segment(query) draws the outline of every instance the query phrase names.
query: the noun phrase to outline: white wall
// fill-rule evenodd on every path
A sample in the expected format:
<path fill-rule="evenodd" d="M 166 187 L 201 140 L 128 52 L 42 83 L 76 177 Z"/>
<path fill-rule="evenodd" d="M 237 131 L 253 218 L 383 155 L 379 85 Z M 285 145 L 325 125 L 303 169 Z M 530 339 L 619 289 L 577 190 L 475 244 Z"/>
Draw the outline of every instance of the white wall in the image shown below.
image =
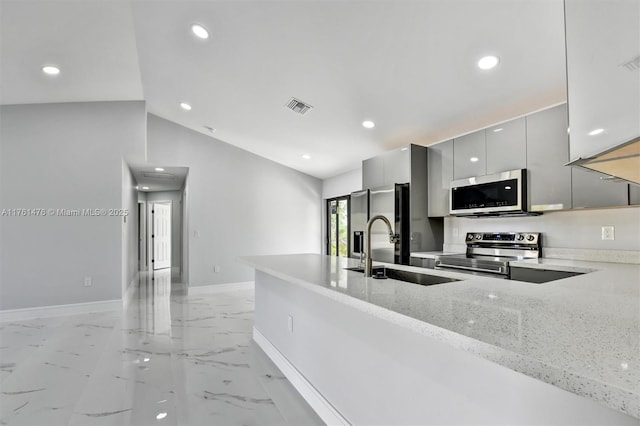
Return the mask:
<path fill-rule="evenodd" d="M 0 209 L 35 208 L 48 209 L 121 208 L 123 200 L 122 181 L 122 158 L 133 161 L 144 161 L 145 143 L 145 102 L 94 102 L 77 103 L 1 106 L 0 111 Z M 20 217 L 0 216 L 0 310 L 116 299 L 122 298 L 122 217 L 53 217 L 49 215 L 45 217 Z M 83 278 L 92 276 L 93 286 L 83 287 Z"/>
<path fill-rule="evenodd" d="M 445 245 L 459 245 L 464 251 L 464 239 L 466 232 L 483 231 L 527 231 L 543 233 L 543 247 L 583 249 L 618 250 L 640 250 L 640 207 L 625 207 L 620 208 L 577 210 L 544 213 L 540 216 L 526 217 L 474 219 L 450 217 L 445 218 Z M 602 241 L 601 236 L 601 227 L 607 225 L 615 225 L 615 241 Z"/>
<path fill-rule="evenodd" d="M 172 217 L 171 224 L 172 228 L 171 237 L 171 266 L 181 268 L 182 258 L 182 216 L 183 212 L 182 203 L 182 191 L 160 191 L 156 192 L 148 192 L 146 198 L 148 203 L 150 204 L 154 202 L 171 202 L 172 207 L 171 212 Z"/>
<path fill-rule="evenodd" d="M 128 215 L 120 217 L 122 233 L 122 237 L 121 241 L 122 247 L 121 261 L 122 267 L 122 294 L 124 295 L 137 274 L 138 266 L 138 225 L 137 221 L 138 195 L 134 178 L 127 163 L 122 159 L 122 199 L 121 203 L 122 209 L 128 210 Z"/>
<path fill-rule="evenodd" d="M 292 253 L 319 253 L 321 249 L 322 182 L 317 179 L 155 116 L 148 115 L 148 153 L 150 162 L 189 167 L 188 222 L 189 284 L 193 286 L 253 280 L 253 270 L 238 262 L 239 257 L 245 255 Z M 220 265 L 220 273 L 214 273 L 214 265 Z"/>
<path fill-rule="evenodd" d="M 354 170 L 323 180 L 322 184 L 323 192 L 323 199 L 327 199 L 350 194 L 352 192 L 357 191 L 362 189 L 362 167 Z"/>

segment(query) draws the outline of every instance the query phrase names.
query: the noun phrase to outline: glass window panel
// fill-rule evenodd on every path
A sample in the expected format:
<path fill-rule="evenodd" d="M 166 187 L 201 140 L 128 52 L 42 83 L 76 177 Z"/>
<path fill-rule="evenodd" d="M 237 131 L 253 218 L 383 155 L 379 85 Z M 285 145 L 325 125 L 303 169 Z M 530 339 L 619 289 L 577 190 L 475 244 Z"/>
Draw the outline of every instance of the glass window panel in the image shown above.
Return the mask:
<path fill-rule="evenodd" d="M 337 213 L 338 221 L 338 255 L 346 257 L 348 256 L 348 199 L 341 199 L 338 203 L 338 209 Z"/>
<path fill-rule="evenodd" d="M 337 200 L 331 200 L 329 207 L 329 224 L 330 222 L 329 231 L 329 254 L 335 257 L 338 253 L 338 249 L 337 230 L 338 226 L 337 205 Z"/>

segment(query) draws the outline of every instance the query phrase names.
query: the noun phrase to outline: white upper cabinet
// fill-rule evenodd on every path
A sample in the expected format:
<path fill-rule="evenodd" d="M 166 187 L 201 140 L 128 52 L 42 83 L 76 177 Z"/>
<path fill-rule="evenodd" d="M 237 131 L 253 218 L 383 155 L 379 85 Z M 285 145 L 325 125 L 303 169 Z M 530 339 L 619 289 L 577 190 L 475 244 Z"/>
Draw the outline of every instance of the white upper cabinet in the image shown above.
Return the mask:
<path fill-rule="evenodd" d="M 580 157 L 587 157 L 640 136 L 640 0 L 565 0 L 565 8 L 570 144 L 570 159 L 574 160 Z M 603 130 L 597 134 L 588 134 L 599 129 Z"/>
<path fill-rule="evenodd" d="M 527 158 L 526 153 L 526 147 L 527 139 L 525 118 L 523 117 L 486 129 L 486 173 L 491 174 L 511 170 L 522 169 L 526 167 Z"/>

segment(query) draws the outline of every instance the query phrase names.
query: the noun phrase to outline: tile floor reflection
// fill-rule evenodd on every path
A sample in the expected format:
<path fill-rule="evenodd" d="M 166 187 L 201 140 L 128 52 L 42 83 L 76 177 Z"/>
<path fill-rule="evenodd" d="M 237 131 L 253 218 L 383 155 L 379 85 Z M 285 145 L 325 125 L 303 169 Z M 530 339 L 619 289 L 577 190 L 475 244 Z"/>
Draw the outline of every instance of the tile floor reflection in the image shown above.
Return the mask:
<path fill-rule="evenodd" d="M 252 340 L 254 290 L 234 290 L 202 295 L 189 295 L 183 286 L 171 283 L 171 273 L 167 270 L 140 279 L 136 295 L 125 312 L 116 311 L 0 323 L 0 424 L 7 425 L 313 425 L 324 424 L 293 388 L 290 383 Z"/>

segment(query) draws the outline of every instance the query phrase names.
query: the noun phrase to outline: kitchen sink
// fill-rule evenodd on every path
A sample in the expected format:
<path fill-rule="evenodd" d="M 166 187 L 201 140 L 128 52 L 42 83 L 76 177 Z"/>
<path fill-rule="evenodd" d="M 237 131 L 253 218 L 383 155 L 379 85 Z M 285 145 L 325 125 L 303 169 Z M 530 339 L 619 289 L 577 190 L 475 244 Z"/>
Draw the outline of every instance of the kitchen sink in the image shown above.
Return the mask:
<path fill-rule="evenodd" d="M 386 279 L 388 278 L 392 279 L 426 286 L 459 281 L 461 280 L 434 275 L 414 272 L 381 267 L 373 268 L 372 274 L 374 279 Z M 344 269 L 364 273 L 364 267 L 351 267 Z"/>

